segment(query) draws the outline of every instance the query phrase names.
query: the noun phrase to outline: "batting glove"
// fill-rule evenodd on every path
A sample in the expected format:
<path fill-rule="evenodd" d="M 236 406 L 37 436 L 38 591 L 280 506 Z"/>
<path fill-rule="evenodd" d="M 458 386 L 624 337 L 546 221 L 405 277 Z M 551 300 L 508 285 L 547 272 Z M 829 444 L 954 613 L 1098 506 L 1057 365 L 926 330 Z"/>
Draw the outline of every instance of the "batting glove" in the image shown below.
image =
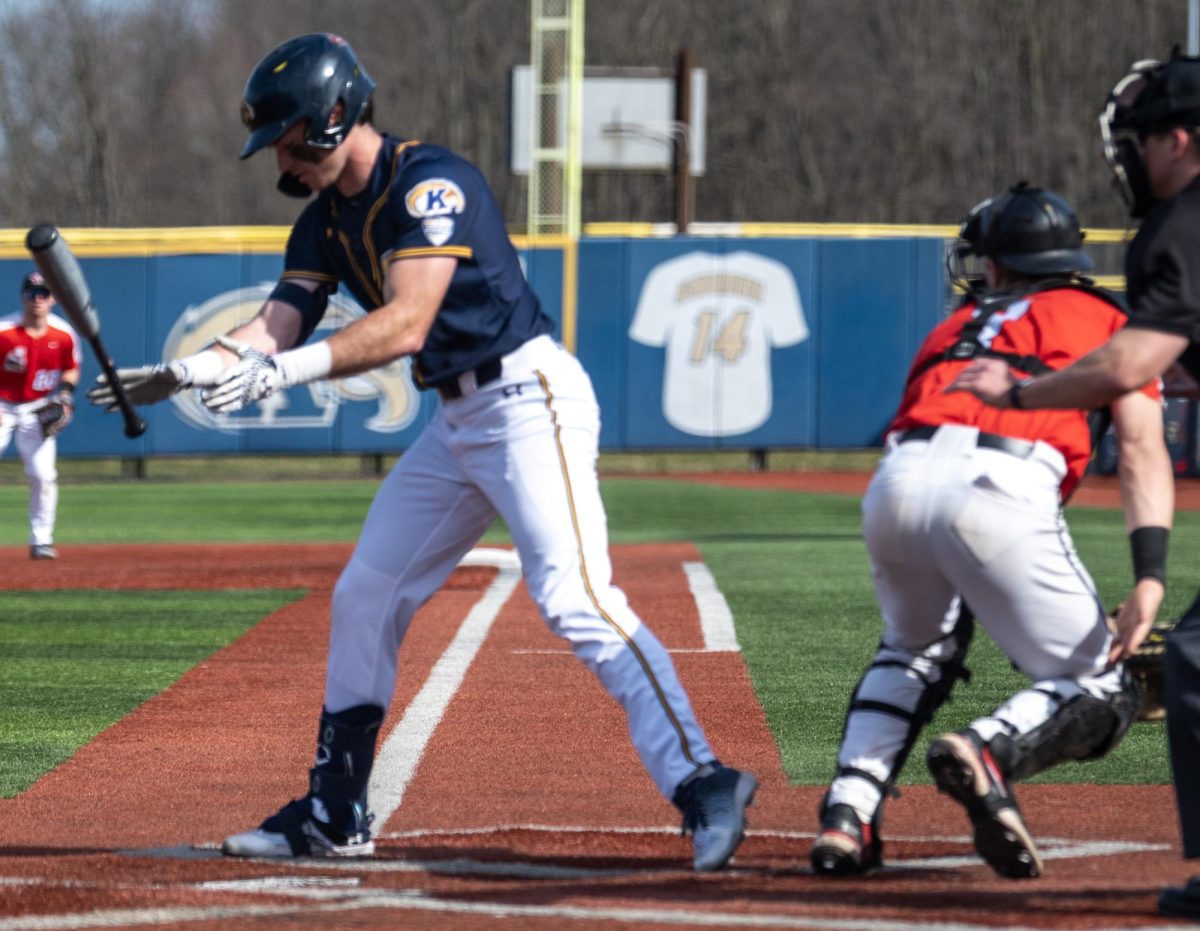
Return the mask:
<path fill-rule="evenodd" d="M 146 405 L 161 402 L 191 384 L 186 366 L 177 361 L 136 368 L 122 368 L 116 370 L 117 378 L 133 405 Z M 108 411 L 115 411 L 118 407 L 115 393 L 106 375 L 102 374 L 96 378 L 95 385 L 86 392 L 90 404 L 103 407 Z"/>
<path fill-rule="evenodd" d="M 240 360 L 224 372 L 216 385 L 201 392 L 201 400 L 209 411 L 220 414 L 233 413 L 270 396 L 282 386 L 281 374 L 273 358 L 253 349 L 244 348 L 239 352 Z"/>

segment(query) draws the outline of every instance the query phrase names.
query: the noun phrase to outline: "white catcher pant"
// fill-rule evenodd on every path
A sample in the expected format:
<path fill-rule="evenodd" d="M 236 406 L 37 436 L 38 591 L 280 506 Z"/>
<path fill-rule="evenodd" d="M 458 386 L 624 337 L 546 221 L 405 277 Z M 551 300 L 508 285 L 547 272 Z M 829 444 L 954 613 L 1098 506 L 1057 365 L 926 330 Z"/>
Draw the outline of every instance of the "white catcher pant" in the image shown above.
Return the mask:
<path fill-rule="evenodd" d="M 15 436 L 15 445 L 30 483 L 30 503 L 29 508 L 30 532 L 30 545 L 48 545 L 52 543 L 56 517 L 58 494 L 56 462 L 56 437 L 44 437 L 36 413 L 30 409 L 31 405 L 16 405 L 0 402 L 0 455 L 4 452 Z"/>
<path fill-rule="evenodd" d="M 1041 442 L 1028 459 L 975 445 L 976 428 L 944 425 L 929 441 L 892 442 L 863 499 L 864 533 L 884 625 L 883 644 L 877 658 L 886 663 L 899 661 L 909 668 L 886 665 L 869 669 L 858 697 L 913 709 L 925 690 L 921 676 L 936 681 L 955 644 L 945 639 L 953 629 L 960 595 L 1000 648 L 1034 684 L 970 727 L 987 741 L 1002 729 L 1022 735 L 1045 722 L 1059 706 L 1054 697 L 1068 700 L 1083 691 L 1101 699 L 1120 689 L 1119 673 L 1105 670 L 1110 636 L 1094 583 L 1079 559 L 1061 513 L 1058 488 L 1066 466 L 1059 452 Z M 908 733 L 907 723 L 893 716 L 861 710 L 850 715 L 838 765 L 857 768 L 886 780 Z M 868 818 L 879 806 L 880 790 L 866 780 L 846 775 L 835 780 L 829 799 L 850 804 Z"/>
<path fill-rule="evenodd" d="M 590 380 L 576 359 L 549 337 L 538 337 L 504 358 L 501 378 L 454 401 L 440 401 L 435 417 L 383 482 L 371 506 L 354 553 L 335 588 L 325 703 L 330 712 L 365 703 L 388 707 L 394 691 L 398 649 L 415 611 L 431 596 L 499 514 L 507 524 L 519 554 L 527 588 L 550 629 L 565 640 L 625 711 L 635 749 L 660 791 L 670 799 L 679 783 L 713 756 L 665 649 L 632 611 L 623 592 L 612 584 L 606 521 L 596 473 L 599 413 Z"/>

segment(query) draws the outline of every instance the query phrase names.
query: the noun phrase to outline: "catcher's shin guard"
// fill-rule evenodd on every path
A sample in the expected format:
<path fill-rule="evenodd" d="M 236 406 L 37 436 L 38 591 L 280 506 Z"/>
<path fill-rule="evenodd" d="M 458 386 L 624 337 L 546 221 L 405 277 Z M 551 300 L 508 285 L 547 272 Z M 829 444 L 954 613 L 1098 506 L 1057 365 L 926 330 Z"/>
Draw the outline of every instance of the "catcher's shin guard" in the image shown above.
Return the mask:
<path fill-rule="evenodd" d="M 857 685 L 849 703 L 843 732 L 840 759 L 854 759 L 859 755 L 856 746 L 862 735 L 863 746 L 879 747 L 882 730 L 903 727 L 903 736 L 896 754 L 877 760 L 885 774 L 876 773 L 845 763 L 839 764 L 834 787 L 835 802 L 847 801 L 838 790 L 838 781 L 848 777 L 861 779 L 878 789 L 881 801 L 893 792 L 894 780 L 903 767 L 921 731 L 950 696 L 957 680 L 969 681 L 970 673 L 964 662 L 974 631 L 974 616 L 967 605 L 960 603 L 958 617 L 952 631 L 920 653 L 899 650 L 881 642 L 875 658 Z M 912 680 L 920 682 L 920 693 L 913 699 Z M 877 723 L 873 726 L 864 722 L 863 715 L 875 716 Z M 947 659 L 932 659 L 948 655 Z"/>
<path fill-rule="evenodd" d="M 1059 707 L 1046 721 L 1023 734 L 996 733 L 986 744 L 1006 778 L 1015 781 L 1024 779 L 1064 762 L 1098 759 L 1117 746 L 1135 719 L 1138 709 L 1137 686 L 1127 673 L 1122 673 L 1122 688 L 1102 699 L 1082 691 L 1068 698 L 1044 688 L 1035 689 L 1059 702 Z"/>

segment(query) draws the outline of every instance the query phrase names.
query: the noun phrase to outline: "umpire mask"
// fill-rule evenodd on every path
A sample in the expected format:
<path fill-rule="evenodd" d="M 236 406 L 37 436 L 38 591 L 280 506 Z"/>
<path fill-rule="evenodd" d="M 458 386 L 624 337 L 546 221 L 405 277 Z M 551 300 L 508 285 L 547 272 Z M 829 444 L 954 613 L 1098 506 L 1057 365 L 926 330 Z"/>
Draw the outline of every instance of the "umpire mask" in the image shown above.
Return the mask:
<path fill-rule="evenodd" d="M 1137 136 L 1139 130 L 1133 117 L 1139 100 L 1163 65 L 1155 60 L 1143 60 L 1134 64 L 1130 72 L 1117 83 L 1109 94 L 1099 120 L 1104 157 L 1114 177 L 1114 182 L 1134 219 L 1142 219 L 1154 203 L 1147 173 L 1139 148 Z"/>

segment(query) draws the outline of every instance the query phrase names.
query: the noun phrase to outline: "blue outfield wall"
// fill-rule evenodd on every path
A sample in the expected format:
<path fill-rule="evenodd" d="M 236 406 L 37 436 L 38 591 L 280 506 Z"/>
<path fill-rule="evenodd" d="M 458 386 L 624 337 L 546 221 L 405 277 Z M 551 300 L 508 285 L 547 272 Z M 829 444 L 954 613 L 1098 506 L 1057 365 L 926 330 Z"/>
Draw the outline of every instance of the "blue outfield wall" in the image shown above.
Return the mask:
<path fill-rule="evenodd" d="M 945 299 L 942 239 L 916 236 L 887 238 L 586 238 L 577 245 L 576 352 L 592 377 L 603 412 L 601 446 L 609 450 L 870 446 L 879 443 L 899 397 L 908 363 L 925 333 L 942 318 Z M 75 424 L 60 437 L 60 455 L 81 457 L 174 454 L 304 452 L 389 453 L 407 448 L 432 414 L 436 398 L 411 386 L 406 359 L 380 372 L 291 390 L 250 411 L 221 419 L 208 414 L 190 393 L 144 410 L 149 430 L 136 441 L 123 437 L 119 419 L 80 402 Z M 120 366 L 139 365 L 192 352 L 253 314 L 283 268 L 281 253 L 246 253 L 85 257 L 80 260 L 102 322 L 104 343 Z M 521 253 L 528 277 L 562 332 L 564 249 L 526 247 Z M 21 258 L 0 259 L 0 294 L 9 294 L 16 312 L 19 281 L 32 265 Z M 330 332 L 362 312 L 339 295 L 332 303 L 324 327 Z M 100 370 L 85 346 L 82 383 L 89 386 Z"/>
<path fill-rule="evenodd" d="M 820 239 L 683 239 L 660 241 L 613 239 L 586 240 L 580 245 L 577 352 L 593 379 L 603 412 L 602 445 L 606 449 L 826 447 L 860 447 L 878 444 L 898 402 L 909 362 L 924 335 L 942 318 L 945 296 L 943 240 L 927 238 L 864 240 Z M 709 411 L 686 409 L 694 397 Z M 653 318 L 647 326 L 634 324 L 642 313 Z"/>

